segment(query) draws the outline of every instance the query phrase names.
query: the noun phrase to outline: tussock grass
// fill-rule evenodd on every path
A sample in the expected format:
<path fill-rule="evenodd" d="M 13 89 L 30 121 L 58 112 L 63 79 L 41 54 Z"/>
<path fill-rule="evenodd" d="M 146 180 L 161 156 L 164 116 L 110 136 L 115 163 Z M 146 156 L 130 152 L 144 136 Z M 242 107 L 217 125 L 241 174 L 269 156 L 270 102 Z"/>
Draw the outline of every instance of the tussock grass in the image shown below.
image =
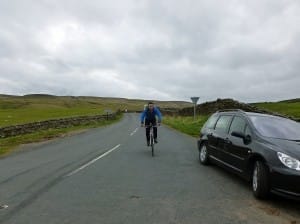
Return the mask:
<path fill-rule="evenodd" d="M 197 116 L 195 122 L 194 119 L 192 116 L 182 117 L 184 116 L 165 116 L 163 120 L 163 123 L 171 127 L 189 135 L 194 136 L 194 137 L 199 136 L 200 130 L 208 118 L 210 116 L 207 115 L 203 116 Z"/>

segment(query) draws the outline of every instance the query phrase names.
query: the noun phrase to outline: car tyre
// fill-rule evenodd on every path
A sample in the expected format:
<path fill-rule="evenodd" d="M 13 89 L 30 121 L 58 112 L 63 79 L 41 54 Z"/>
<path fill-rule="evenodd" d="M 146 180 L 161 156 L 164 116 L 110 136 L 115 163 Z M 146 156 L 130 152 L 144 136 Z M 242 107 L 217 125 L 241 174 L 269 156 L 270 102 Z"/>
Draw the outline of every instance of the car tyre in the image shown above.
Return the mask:
<path fill-rule="evenodd" d="M 270 191 L 269 182 L 269 174 L 267 166 L 261 161 L 256 161 L 254 165 L 252 179 L 252 190 L 255 197 L 259 199 L 264 199 L 268 197 Z"/>
<path fill-rule="evenodd" d="M 209 155 L 207 147 L 205 143 L 204 143 L 202 144 L 201 145 L 199 151 L 199 159 L 200 163 L 204 165 L 208 165 L 209 163 Z"/>

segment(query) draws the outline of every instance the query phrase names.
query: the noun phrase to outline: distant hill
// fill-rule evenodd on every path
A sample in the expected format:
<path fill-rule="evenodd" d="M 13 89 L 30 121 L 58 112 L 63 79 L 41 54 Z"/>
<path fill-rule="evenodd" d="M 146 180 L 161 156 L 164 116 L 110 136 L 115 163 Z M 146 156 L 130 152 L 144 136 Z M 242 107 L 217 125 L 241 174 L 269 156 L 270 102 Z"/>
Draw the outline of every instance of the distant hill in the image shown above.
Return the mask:
<path fill-rule="evenodd" d="M 250 103 L 253 104 L 272 104 L 276 103 L 274 104 L 279 103 L 298 103 L 300 102 L 300 98 L 293 98 L 295 99 L 290 99 L 278 101 L 273 102 L 275 101 L 273 101 L 269 102 L 271 101 L 258 102 Z"/>
<path fill-rule="evenodd" d="M 28 95 L 24 95 L 23 97 L 35 98 L 35 97 L 38 98 L 42 98 L 42 97 L 46 98 L 55 97 L 53 98 L 58 97 L 53 95 L 47 94 L 26 94 Z"/>
<path fill-rule="evenodd" d="M 300 103 L 300 98 L 295 98 L 297 99 L 293 99 L 280 101 L 278 102 L 282 103 Z"/>
<path fill-rule="evenodd" d="M 0 109 L 10 108 L 14 108 L 26 105 L 28 108 L 31 105 L 41 104 L 44 105 L 46 104 L 59 106 L 69 106 L 82 104 L 87 105 L 87 104 L 112 107 L 111 109 L 117 109 L 124 110 L 122 109 L 135 110 L 141 110 L 149 101 L 153 101 L 158 106 L 162 108 L 182 108 L 187 107 L 193 105 L 189 102 L 181 101 L 168 101 L 148 100 L 134 99 L 120 98 L 108 97 L 74 96 L 59 96 L 44 94 L 30 94 L 22 96 L 16 96 L 0 94 Z"/>

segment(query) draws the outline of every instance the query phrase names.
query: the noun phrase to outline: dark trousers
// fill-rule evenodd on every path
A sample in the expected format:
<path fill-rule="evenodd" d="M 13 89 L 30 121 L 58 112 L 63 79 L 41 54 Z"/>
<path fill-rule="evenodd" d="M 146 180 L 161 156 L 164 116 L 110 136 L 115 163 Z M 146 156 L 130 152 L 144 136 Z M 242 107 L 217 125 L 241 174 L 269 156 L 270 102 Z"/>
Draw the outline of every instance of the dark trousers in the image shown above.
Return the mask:
<path fill-rule="evenodd" d="M 146 127 L 149 126 L 151 124 L 154 126 L 156 126 L 156 120 L 151 121 L 147 120 L 145 121 L 146 129 L 146 135 L 147 141 L 150 141 L 150 127 Z M 154 139 L 157 139 L 157 127 L 153 127 L 153 131 Z"/>

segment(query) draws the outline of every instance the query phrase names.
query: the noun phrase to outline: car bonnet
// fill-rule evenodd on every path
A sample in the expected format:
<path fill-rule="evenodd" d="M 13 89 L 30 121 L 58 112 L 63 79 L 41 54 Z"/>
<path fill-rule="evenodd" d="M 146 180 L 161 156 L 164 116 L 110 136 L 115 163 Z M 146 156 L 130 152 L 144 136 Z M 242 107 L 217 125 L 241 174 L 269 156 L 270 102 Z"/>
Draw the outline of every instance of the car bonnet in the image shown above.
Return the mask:
<path fill-rule="evenodd" d="M 275 145 L 277 146 L 279 152 L 285 153 L 289 155 L 290 156 L 295 157 L 300 160 L 300 142 L 298 139 L 297 141 L 293 140 L 277 139 L 272 139 L 271 142 Z"/>

